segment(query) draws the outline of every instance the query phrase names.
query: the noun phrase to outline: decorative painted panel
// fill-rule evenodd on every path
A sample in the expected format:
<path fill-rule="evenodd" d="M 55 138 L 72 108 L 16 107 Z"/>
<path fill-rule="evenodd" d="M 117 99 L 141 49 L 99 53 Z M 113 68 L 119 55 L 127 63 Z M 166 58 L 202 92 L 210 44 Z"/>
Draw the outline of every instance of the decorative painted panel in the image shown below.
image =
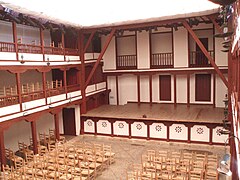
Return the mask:
<path fill-rule="evenodd" d="M 16 60 L 16 53 L 14 52 L 15 53 L 9 52 L 0 52 L 0 60 Z"/>
<path fill-rule="evenodd" d="M 225 143 L 225 141 L 228 137 L 228 135 L 223 135 L 219 132 L 224 129 L 222 128 L 224 127 L 219 126 L 213 129 L 213 133 L 212 142 L 215 143 Z"/>
<path fill-rule="evenodd" d="M 147 137 L 147 125 L 146 125 L 142 122 L 133 122 L 135 123 L 131 124 L 131 130 L 132 136 L 143 137 Z"/>
<path fill-rule="evenodd" d="M 45 54 L 45 61 L 49 61 L 47 60 L 52 61 L 64 61 L 64 56 L 62 55 L 53 55 Z"/>
<path fill-rule="evenodd" d="M 90 119 L 86 119 L 88 120 L 84 121 L 84 132 L 88 132 L 93 133 L 95 132 L 94 121 Z"/>
<path fill-rule="evenodd" d="M 96 85 L 95 84 L 87 86 L 86 91 L 86 93 L 88 93 L 92 92 L 96 90 Z"/>
<path fill-rule="evenodd" d="M 210 133 L 209 128 L 208 128 L 205 126 L 196 125 L 192 127 L 191 130 L 191 141 L 198 141 L 205 142 L 209 142 L 209 135 Z"/>
<path fill-rule="evenodd" d="M 104 89 L 106 88 L 106 82 L 102 82 L 95 85 L 97 85 L 97 90 Z"/>
<path fill-rule="evenodd" d="M 129 127 L 128 123 L 127 123 L 124 121 L 116 121 L 113 125 L 114 131 L 113 129 L 114 135 L 129 136 Z"/>
<path fill-rule="evenodd" d="M 1 116 L 14 113 L 19 112 L 20 112 L 20 105 L 18 104 L 14 105 L 13 105 L 0 108 L 0 116 Z"/>
<path fill-rule="evenodd" d="M 19 60 L 28 61 L 43 61 L 43 55 L 42 54 L 38 54 L 24 53 L 19 53 L 18 56 Z"/>
<path fill-rule="evenodd" d="M 162 123 L 152 123 L 154 124 L 150 125 L 150 138 L 157 138 L 166 139 L 167 137 L 167 127 Z"/>
<path fill-rule="evenodd" d="M 105 120 L 99 120 L 97 123 L 97 133 L 104 134 L 111 134 L 111 123 L 109 121 Z"/>
<path fill-rule="evenodd" d="M 23 103 L 23 110 L 34 108 L 36 107 L 45 105 L 45 99 L 40 99 L 36 100 Z"/>
<path fill-rule="evenodd" d="M 188 136 L 188 130 L 186 126 L 182 124 L 172 124 L 174 125 L 170 126 L 170 133 L 169 135 L 170 139 L 179 140 L 187 140 Z"/>

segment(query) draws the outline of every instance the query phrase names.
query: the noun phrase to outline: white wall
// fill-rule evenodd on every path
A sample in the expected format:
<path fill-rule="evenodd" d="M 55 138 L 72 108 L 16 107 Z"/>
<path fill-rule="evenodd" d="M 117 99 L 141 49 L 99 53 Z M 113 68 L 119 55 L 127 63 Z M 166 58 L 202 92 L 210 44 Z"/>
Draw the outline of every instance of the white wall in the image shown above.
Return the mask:
<path fill-rule="evenodd" d="M 174 43 L 174 67 L 188 67 L 188 34 L 186 29 L 184 28 L 179 28 L 178 31 L 173 31 Z"/>
<path fill-rule="evenodd" d="M 119 104 L 122 105 L 126 104 L 128 100 L 129 101 L 137 101 L 137 76 L 133 75 L 121 75 L 123 76 L 119 76 Z"/>
<path fill-rule="evenodd" d="M 116 77 L 114 76 L 108 76 L 107 79 L 108 89 L 111 89 L 111 91 L 109 95 L 109 104 L 113 105 L 117 105 L 117 96 L 116 81 Z"/>
<path fill-rule="evenodd" d="M 13 35 L 12 24 L 11 22 L 1 21 L 0 22 L 0 26 L 1 28 L 0 33 L 1 41 L 4 42 L 13 42 Z"/>
<path fill-rule="evenodd" d="M 151 49 L 153 54 L 156 53 L 168 53 L 172 52 L 172 32 L 168 32 L 170 33 L 152 33 L 151 38 Z"/>
<path fill-rule="evenodd" d="M 228 53 L 220 51 L 223 50 L 224 50 L 222 43 L 223 42 L 225 41 L 221 38 L 215 38 L 215 61 L 218 66 L 227 66 L 228 64 Z"/>
<path fill-rule="evenodd" d="M 225 99 L 225 94 L 227 94 L 228 93 L 227 88 L 223 82 L 222 81 L 220 77 L 216 74 L 216 107 L 225 107 L 223 101 L 224 97 Z M 227 75 L 225 74 L 224 74 L 226 78 L 227 80 Z"/>
<path fill-rule="evenodd" d="M 117 53 L 118 57 L 120 55 L 135 55 L 136 53 L 136 43 L 135 36 L 128 36 L 124 37 L 125 36 L 116 38 L 117 42 Z"/>
<path fill-rule="evenodd" d="M 143 102 L 150 102 L 150 98 L 149 87 L 149 76 L 140 76 L 140 101 Z"/>
<path fill-rule="evenodd" d="M 176 92 L 177 100 L 176 98 L 178 104 L 179 103 L 187 103 L 187 75 L 177 75 L 176 78 L 176 88 L 177 94 Z"/>
<path fill-rule="evenodd" d="M 116 69 L 116 54 L 115 41 L 116 41 L 115 37 L 113 37 L 105 53 L 104 54 L 103 58 L 104 64 L 103 69 L 104 67 L 104 70 L 112 69 Z M 107 40 L 107 38 L 110 36 L 102 36 L 102 42 L 101 40 L 102 44 L 102 47 L 104 47 L 104 45 Z"/>
<path fill-rule="evenodd" d="M 150 55 L 149 38 L 149 32 L 144 31 L 144 32 L 139 33 L 138 31 L 137 36 L 137 66 L 139 69 L 143 69 L 150 68 Z"/>

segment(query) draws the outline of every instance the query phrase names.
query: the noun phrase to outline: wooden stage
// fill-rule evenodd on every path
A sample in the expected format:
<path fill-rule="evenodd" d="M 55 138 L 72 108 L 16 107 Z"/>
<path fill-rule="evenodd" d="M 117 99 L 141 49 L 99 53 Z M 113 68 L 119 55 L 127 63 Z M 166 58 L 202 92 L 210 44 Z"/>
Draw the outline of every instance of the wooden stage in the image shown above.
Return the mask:
<path fill-rule="evenodd" d="M 81 134 L 86 134 L 103 135 L 115 137 L 140 138 L 149 140 L 151 139 L 169 141 L 174 141 L 192 143 L 196 143 L 219 144 L 224 145 L 225 140 L 229 137 L 220 133 L 223 128 L 224 110 L 223 108 L 215 108 L 211 105 L 192 105 L 188 108 L 187 105 L 177 105 L 175 108 L 173 104 L 152 104 L 152 105 L 145 103 L 139 105 L 136 103 L 128 103 L 128 104 L 119 106 L 113 105 L 103 105 L 86 113 L 81 115 Z"/>
<path fill-rule="evenodd" d="M 221 123 L 224 118 L 224 108 L 215 108 L 211 105 L 192 105 L 188 108 L 187 105 L 177 105 L 175 108 L 173 104 L 152 104 L 152 106 L 149 104 L 142 104 L 138 105 L 137 103 L 127 103 L 129 104 L 119 106 L 113 105 L 104 105 L 90 111 L 86 114 L 83 114 L 83 116 L 93 117 L 116 118 L 138 119 L 147 120 L 162 120 L 166 121 L 187 122 L 185 121 L 192 122 L 196 122 L 217 123 Z M 144 118 L 143 115 L 148 116 Z"/>

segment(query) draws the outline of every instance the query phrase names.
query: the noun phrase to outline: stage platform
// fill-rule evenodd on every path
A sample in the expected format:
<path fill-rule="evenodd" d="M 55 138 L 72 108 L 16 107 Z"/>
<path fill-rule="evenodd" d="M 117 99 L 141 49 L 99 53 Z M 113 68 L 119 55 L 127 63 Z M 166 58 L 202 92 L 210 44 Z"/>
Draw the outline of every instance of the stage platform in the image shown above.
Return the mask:
<path fill-rule="evenodd" d="M 124 137 L 133 138 L 137 138 L 156 139 L 168 141 L 176 141 L 194 143 L 223 144 L 227 136 L 219 133 L 223 127 L 222 121 L 224 117 L 223 108 L 214 108 L 210 105 L 192 105 L 188 108 L 187 105 L 179 105 L 175 106 L 172 104 L 151 104 L 143 103 L 139 105 L 136 103 L 130 103 L 121 106 L 109 105 L 104 105 L 98 108 L 92 110 L 81 116 L 81 134 L 95 134 Z"/>

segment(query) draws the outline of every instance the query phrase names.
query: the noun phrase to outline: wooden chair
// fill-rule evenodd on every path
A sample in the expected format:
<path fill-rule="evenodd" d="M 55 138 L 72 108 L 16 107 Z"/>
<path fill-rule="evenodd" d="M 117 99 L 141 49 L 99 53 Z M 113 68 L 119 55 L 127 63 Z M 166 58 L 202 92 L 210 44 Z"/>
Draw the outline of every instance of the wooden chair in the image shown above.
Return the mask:
<path fill-rule="evenodd" d="M 109 160 L 109 165 L 115 162 L 115 154 L 116 153 L 112 152 L 112 149 L 110 145 L 103 145 L 103 149 L 105 158 L 108 158 Z"/>

